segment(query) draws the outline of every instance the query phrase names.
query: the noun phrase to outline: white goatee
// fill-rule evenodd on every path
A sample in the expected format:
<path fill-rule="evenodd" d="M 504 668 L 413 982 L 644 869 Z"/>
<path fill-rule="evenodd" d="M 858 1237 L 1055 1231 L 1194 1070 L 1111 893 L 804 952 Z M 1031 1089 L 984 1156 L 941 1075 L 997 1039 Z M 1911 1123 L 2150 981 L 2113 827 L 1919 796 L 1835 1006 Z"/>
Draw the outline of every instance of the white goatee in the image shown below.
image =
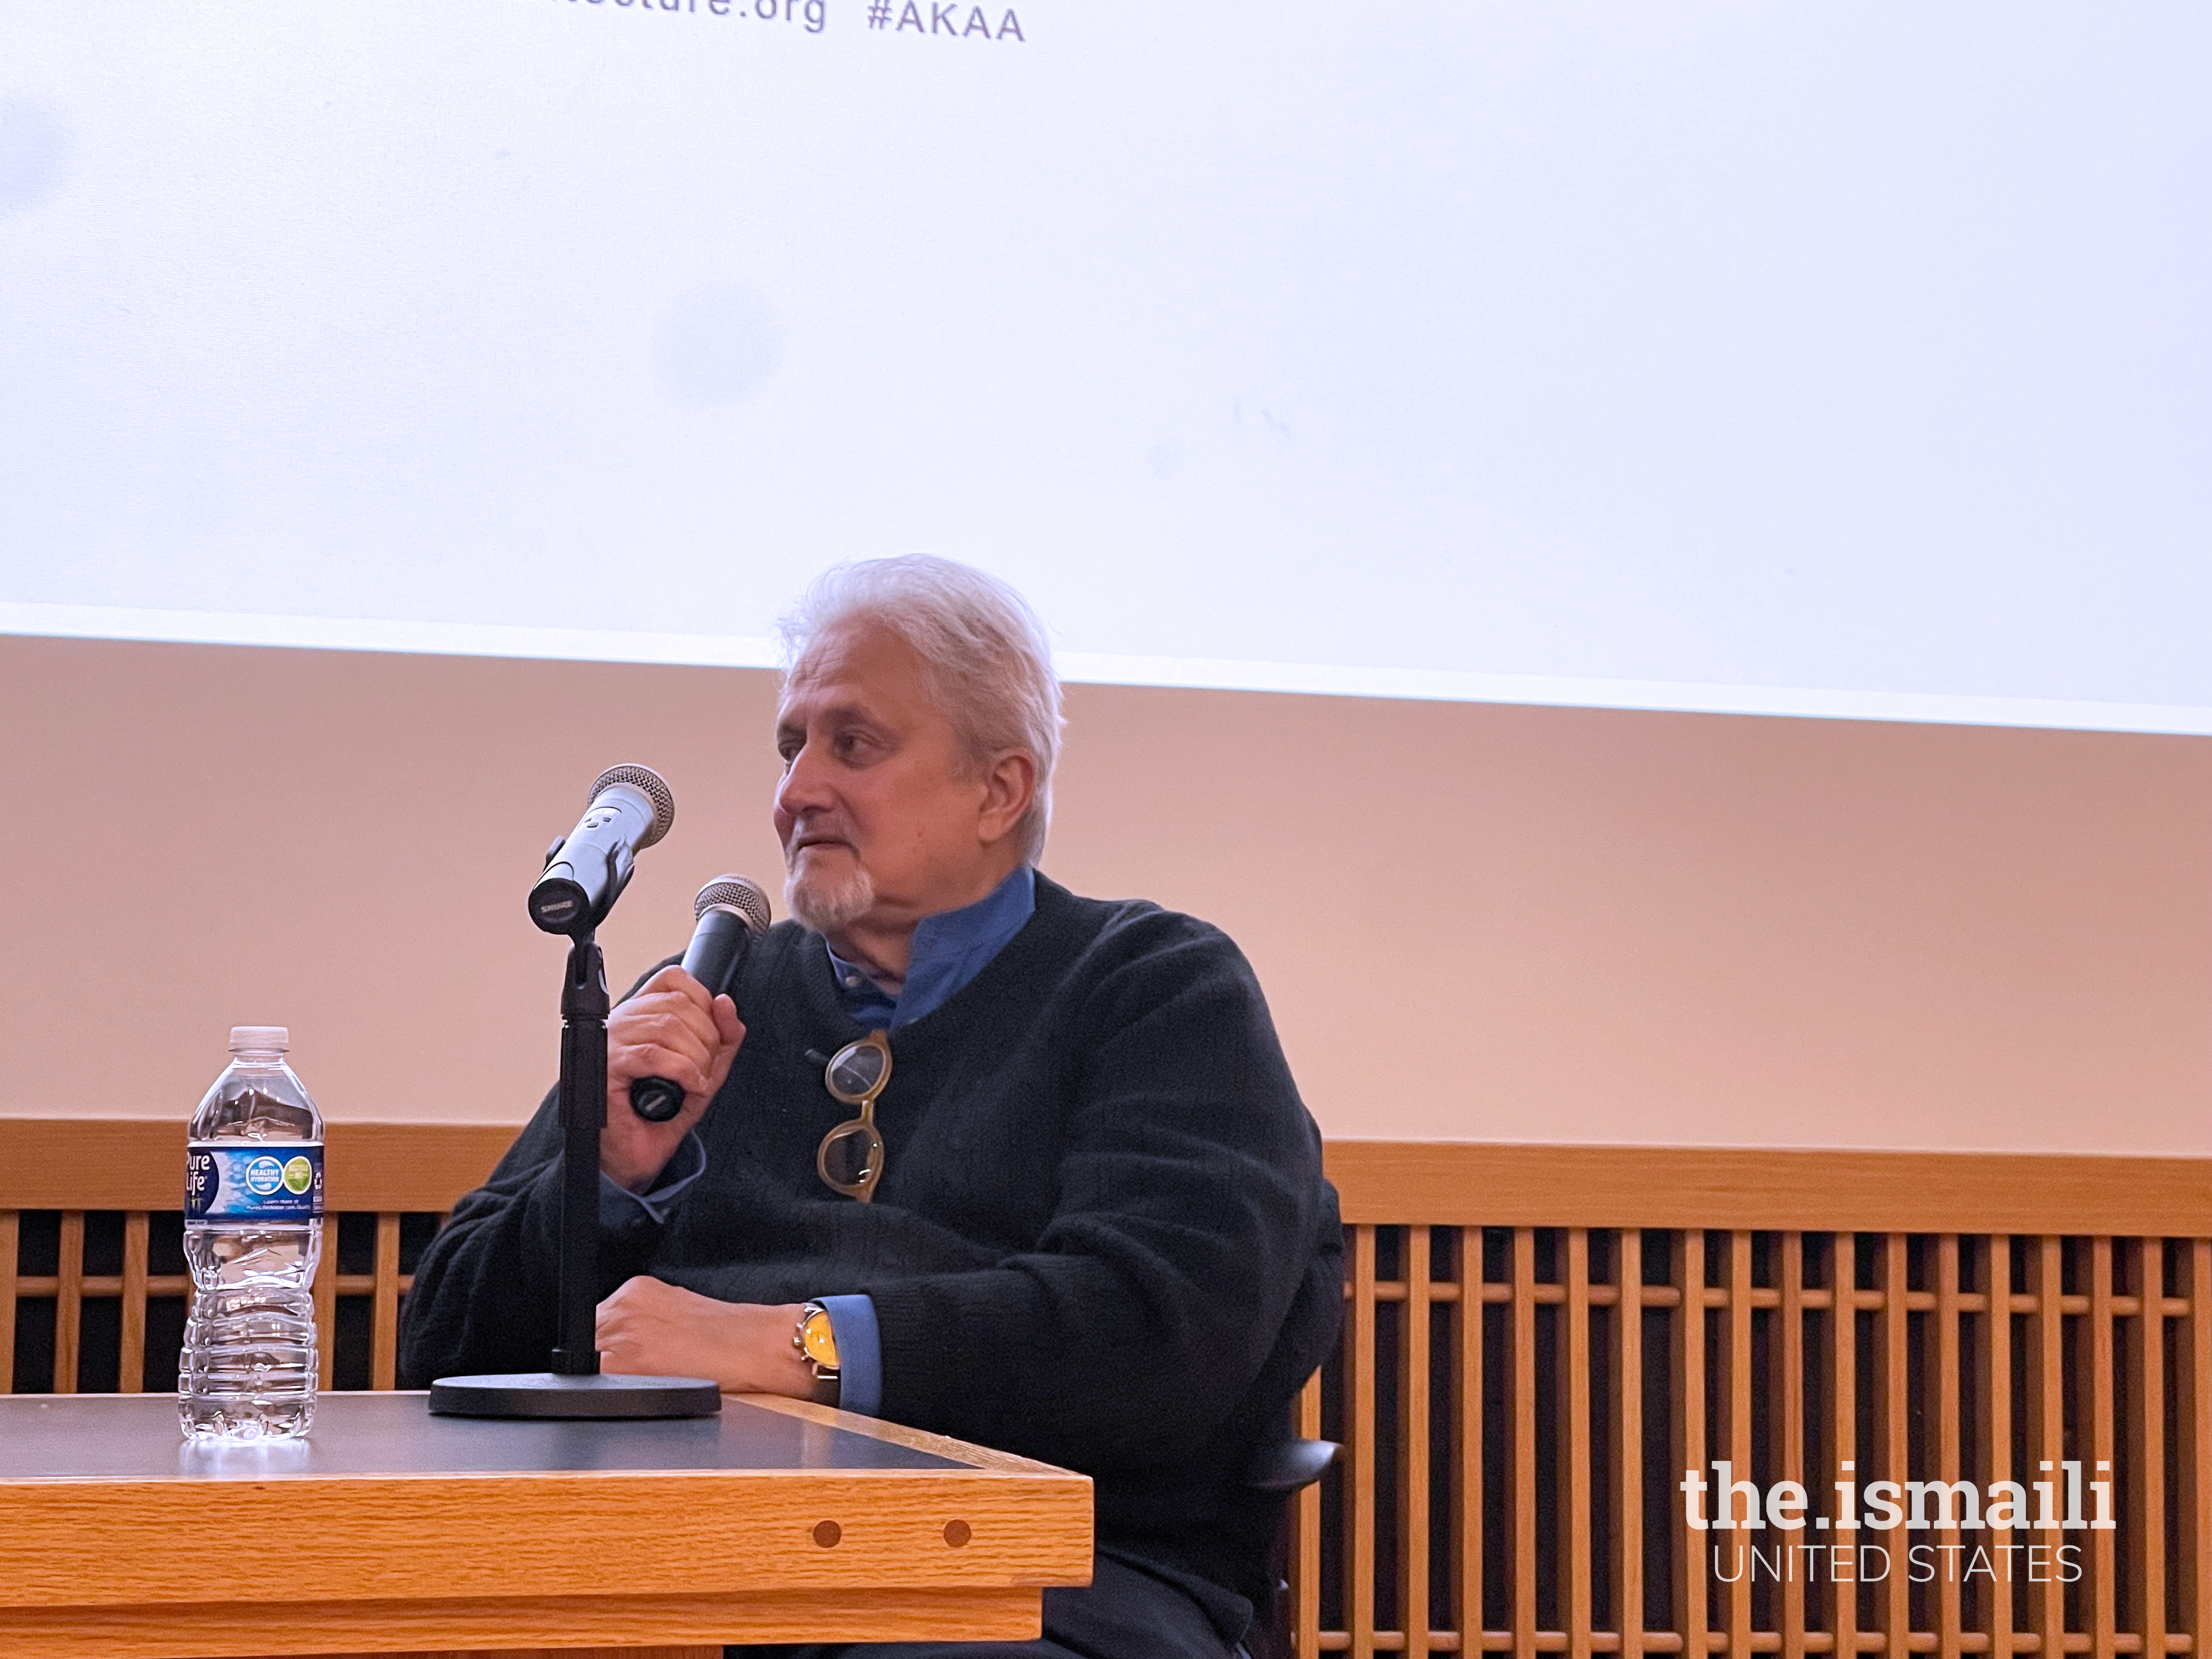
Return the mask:
<path fill-rule="evenodd" d="M 796 866 L 787 871 L 784 893 L 787 912 L 809 930 L 820 934 L 847 927 L 866 914 L 875 904 L 873 882 L 866 869 L 854 862 L 844 878 L 833 880 L 811 871 L 803 874 Z"/>

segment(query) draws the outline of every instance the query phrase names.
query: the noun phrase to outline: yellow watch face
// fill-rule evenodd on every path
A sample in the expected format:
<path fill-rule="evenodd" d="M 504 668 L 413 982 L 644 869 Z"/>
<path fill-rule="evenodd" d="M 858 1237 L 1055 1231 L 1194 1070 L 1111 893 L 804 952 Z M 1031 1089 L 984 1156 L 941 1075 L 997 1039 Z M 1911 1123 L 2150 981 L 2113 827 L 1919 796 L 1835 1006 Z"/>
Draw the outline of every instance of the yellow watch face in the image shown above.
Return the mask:
<path fill-rule="evenodd" d="M 832 1322 L 825 1310 L 815 1310 L 807 1315 L 800 1328 L 800 1346 L 806 1358 L 825 1370 L 837 1370 L 839 1362 Z"/>

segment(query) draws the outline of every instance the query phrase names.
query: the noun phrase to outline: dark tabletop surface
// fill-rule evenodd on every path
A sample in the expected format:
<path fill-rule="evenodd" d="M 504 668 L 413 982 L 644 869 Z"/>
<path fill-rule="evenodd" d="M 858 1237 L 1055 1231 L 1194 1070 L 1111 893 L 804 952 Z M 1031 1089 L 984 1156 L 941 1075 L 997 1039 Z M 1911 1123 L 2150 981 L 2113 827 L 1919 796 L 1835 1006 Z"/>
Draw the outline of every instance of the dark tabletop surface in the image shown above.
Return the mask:
<path fill-rule="evenodd" d="M 0 1480 L 78 1479 L 250 1479 L 372 1474 L 763 1469 L 881 1470 L 962 1468 L 955 1461 L 731 1400 L 716 1418 L 638 1421 L 489 1420 L 428 1415 L 422 1392 L 322 1394 L 307 1440 L 257 1445 L 187 1445 L 181 1437 L 174 1395 L 0 1396 Z"/>

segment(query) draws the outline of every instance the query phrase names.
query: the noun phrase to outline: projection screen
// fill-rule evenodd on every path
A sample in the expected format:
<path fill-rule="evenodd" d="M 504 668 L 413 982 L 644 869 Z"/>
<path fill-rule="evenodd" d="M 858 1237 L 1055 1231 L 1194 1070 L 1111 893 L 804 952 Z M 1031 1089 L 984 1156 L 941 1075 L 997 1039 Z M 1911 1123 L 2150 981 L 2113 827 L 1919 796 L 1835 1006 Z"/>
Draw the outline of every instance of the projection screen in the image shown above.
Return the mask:
<path fill-rule="evenodd" d="M 812 573 L 841 558 L 933 550 L 1002 572 L 1039 605 L 1076 679 L 2212 733 L 2212 236 L 2205 209 L 2212 17 L 2200 4 L 1759 0 L 1304 0 L 1140 7 L 1080 0 L 114 0 L 11 8 L 0 79 L 0 631 L 715 664 L 771 662 L 774 619 Z"/>

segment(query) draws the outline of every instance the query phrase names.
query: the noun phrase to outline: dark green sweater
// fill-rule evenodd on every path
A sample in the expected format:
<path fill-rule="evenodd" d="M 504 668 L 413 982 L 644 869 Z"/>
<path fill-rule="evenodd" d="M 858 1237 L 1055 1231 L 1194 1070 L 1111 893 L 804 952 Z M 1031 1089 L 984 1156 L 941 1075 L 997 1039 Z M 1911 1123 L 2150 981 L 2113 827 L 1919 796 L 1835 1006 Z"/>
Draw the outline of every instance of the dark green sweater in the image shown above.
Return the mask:
<path fill-rule="evenodd" d="M 787 922 L 758 940 L 729 984 L 749 1030 L 727 1082 L 700 1126 L 707 1170 L 666 1223 L 602 1238 L 600 1295 L 640 1273 L 726 1300 L 775 1304 L 860 1291 L 872 1298 L 881 1331 L 883 1418 L 1084 1471 L 1096 1478 L 1099 1542 L 1256 1596 L 1279 1502 L 1246 1491 L 1239 1477 L 1253 1449 L 1286 1433 L 1289 1402 L 1334 1340 L 1340 1311 L 1340 1235 L 1316 1127 L 1300 1102 L 1249 964 L 1218 929 L 1145 902 L 1084 900 L 1040 877 L 1034 916 L 969 986 L 893 1037 L 893 1075 L 876 1109 L 888 1156 L 873 1203 L 860 1205 L 823 1187 L 813 1163 L 822 1134 L 851 1114 L 826 1091 L 818 1059 L 862 1033 L 842 1007 L 819 940 Z M 560 1136 L 550 1098 L 483 1188 L 464 1199 L 422 1262 L 405 1310 L 404 1370 L 417 1386 L 441 1374 L 543 1369 L 552 1336 Z"/>

